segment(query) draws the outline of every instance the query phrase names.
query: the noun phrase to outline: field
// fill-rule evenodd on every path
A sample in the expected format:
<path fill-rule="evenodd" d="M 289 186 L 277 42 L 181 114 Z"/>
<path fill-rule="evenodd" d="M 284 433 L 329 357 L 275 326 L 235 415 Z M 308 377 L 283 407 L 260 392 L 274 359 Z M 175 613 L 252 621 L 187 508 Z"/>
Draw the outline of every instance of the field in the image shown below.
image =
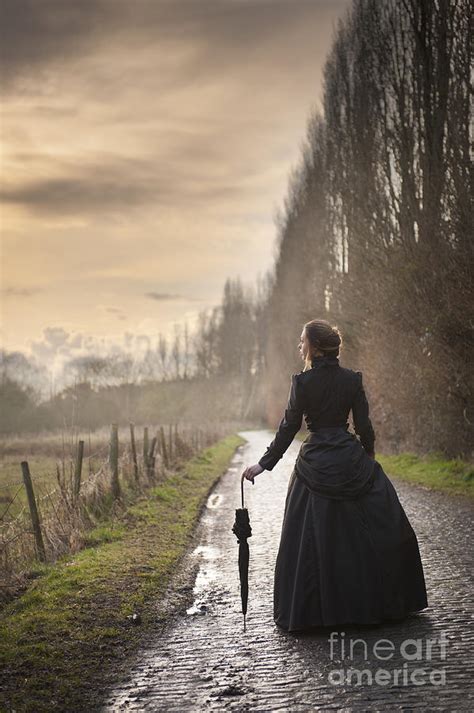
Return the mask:
<path fill-rule="evenodd" d="M 28 462 L 35 493 L 38 498 L 44 497 L 58 486 L 57 473 L 58 466 L 62 477 L 69 481 L 73 476 L 78 440 L 84 440 L 84 458 L 83 467 L 85 476 L 93 474 L 107 457 L 110 434 L 107 428 L 91 434 L 78 433 L 68 434 L 58 433 L 4 438 L 0 443 L 0 522 L 6 518 L 14 518 L 26 504 L 26 494 L 23 484 L 20 463 L 25 460 Z M 119 429 L 119 443 L 129 443 L 130 435 L 126 429 Z"/>
<path fill-rule="evenodd" d="M 90 531 L 136 500 L 165 479 L 170 472 L 178 472 L 185 462 L 230 432 L 229 423 L 216 425 L 191 426 L 171 424 L 140 428 L 112 426 L 93 433 L 57 433 L 4 439 L 0 448 L 0 598 L 7 601 L 22 586 L 34 561 L 52 562 L 65 553 L 78 551 L 88 544 Z M 28 498 L 21 464 L 27 460 L 33 497 Z M 84 443 L 82 460 L 78 455 L 80 441 Z"/>

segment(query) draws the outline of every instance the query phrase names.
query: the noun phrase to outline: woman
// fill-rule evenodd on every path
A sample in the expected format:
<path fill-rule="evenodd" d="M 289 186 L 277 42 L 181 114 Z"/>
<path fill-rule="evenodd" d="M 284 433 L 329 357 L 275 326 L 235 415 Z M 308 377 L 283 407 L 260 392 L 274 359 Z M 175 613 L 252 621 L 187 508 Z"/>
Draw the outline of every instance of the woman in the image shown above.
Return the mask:
<path fill-rule="evenodd" d="M 361 372 L 340 366 L 338 357 L 342 339 L 339 331 L 325 320 L 312 320 L 304 325 L 298 348 L 306 366 L 301 373 L 292 375 L 288 404 L 275 437 L 258 463 L 247 468 L 241 476 L 253 482 L 256 476 L 274 468 L 300 429 L 303 416 L 310 433 L 302 444 L 290 479 L 274 576 L 274 620 L 279 627 L 290 632 L 303 631 L 314 627 L 353 624 L 370 624 L 403 619 L 407 614 L 428 607 L 427 598 L 417 539 L 391 482 L 375 458 L 374 443 L 375 439 Z M 349 431 L 348 415 L 351 409 L 357 436 Z"/>

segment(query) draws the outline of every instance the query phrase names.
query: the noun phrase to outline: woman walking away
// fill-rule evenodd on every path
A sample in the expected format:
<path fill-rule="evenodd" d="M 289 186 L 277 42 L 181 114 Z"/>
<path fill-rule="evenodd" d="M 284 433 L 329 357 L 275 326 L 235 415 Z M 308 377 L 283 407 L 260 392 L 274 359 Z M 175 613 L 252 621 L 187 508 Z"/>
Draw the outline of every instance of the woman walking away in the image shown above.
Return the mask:
<path fill-rule="evenodd" d="M 342 341 L 339 331 L 325 320 L 316 319 L 304 324 L 298 348 L 306 367 L 299 373 L 292 375 L 288 404 L 274 439 L 258 463 L 247 468 L 241 476 L 251 481 L 265 470 L 273 470 L 300 429 L 304 417 L 309 433 L 300 448 L 288 486 L 279 548 L 274 573 L 274 620 L 279 627 L 290 632 L 304 631 L 314 627 L 359 624 L 373 624 L 402 619 L 410 613 L 428 607 L 423 569 L 416 536 L 391 482 L 375 458 L 374 443 L 375 439 L 361 372 L 340 366 L 338 357 Z M 351 408 L 356 435 L 349 431 L 348 417 Z"/>

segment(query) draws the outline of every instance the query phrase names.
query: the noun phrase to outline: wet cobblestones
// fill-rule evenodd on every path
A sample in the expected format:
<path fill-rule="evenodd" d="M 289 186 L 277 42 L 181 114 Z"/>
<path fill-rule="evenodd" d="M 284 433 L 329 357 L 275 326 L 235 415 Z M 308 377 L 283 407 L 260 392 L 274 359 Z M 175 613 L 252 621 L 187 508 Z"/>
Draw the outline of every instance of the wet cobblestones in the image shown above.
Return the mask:
<path fill-rule="evenodd" d="M 273 572 L 279 542 L 287 485 L 300 444 L 295 440 L 276 468 L 257 477 L 254 486 L 245 482 L 245 497 L 251 520 L 248 627 L 243 631 L 237 562 L 238 544 L 231 530 L 236 507 L 240 507 L 240 475 L 244 467 L 257 461 L 274 435 L 271 431 L 242 432 L 248 443 L 236 452 L 230 467 L 209 498 L 199 526 L 199 545 L 186 557 L 200 564 L 194 587 L 194 604 L 142 653 L 122 685 L 110 694 L 105 711 L 457 711 L 474 711 L 474 659 L 472 555 L 472 528 L 473 504 L 465 499 L 451 497 L 391 479 L 417 535 L 426 578 L 429 607 L 399 624 L 334 629 L 332 659 L 328 640 L 332 629 L 301 635 L 283 633 L 273 622 Z M 373 645 L 382 638 L 393 644 L 389 661 L 374 656 Z M 417 653 L 416 644 L 406 643 L 407 638 L 420 641 L 422 659 L 407 660 Z M 356 670 L 350 683 L 339 680 L 351 668 Z M 426 656 L 427 639 L 434 639 L 430 661 Z M 379 678 L 370 680 L 381 668 L 389 672 Z M 444 659 L 439 641 L 444 636 L 446 641 Z M 350 638 L 355 643 L 352 657 L 349 652 Z M 365 661 L 365 644 L 369 655 Z"/>

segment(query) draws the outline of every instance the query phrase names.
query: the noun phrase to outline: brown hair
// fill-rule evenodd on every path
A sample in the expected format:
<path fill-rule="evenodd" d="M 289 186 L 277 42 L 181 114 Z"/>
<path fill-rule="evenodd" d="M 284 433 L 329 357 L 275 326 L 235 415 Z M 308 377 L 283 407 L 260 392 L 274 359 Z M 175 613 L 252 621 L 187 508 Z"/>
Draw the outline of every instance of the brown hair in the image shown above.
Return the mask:
<path fill-rule="evenodd" d="M 342 344 L 342 336 L 337 327 L 330 324 L 327 320 L 319 319 L 314 319 L 304 324 L 305 332 L 311 349 L 307 356 L 306 361 L 305 369 L 311 368 L 311 361 L 313 356 L 312 351 L 316 348 L 325 355 L 339 356 L 339 351 Z"/>

